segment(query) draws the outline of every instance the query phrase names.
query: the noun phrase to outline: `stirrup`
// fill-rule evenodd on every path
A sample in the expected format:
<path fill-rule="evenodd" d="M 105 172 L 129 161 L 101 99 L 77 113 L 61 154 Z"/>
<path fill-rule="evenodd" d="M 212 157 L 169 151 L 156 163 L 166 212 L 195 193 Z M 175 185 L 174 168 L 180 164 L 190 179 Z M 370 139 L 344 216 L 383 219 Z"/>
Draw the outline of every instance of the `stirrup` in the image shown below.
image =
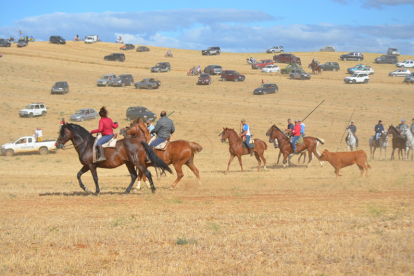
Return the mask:
<path fill-rule="evenodd" d="M 106 158 L 102 156 L 101 156 L 95 161 L 97 162 L 101 162 L 106 161 Z"/>

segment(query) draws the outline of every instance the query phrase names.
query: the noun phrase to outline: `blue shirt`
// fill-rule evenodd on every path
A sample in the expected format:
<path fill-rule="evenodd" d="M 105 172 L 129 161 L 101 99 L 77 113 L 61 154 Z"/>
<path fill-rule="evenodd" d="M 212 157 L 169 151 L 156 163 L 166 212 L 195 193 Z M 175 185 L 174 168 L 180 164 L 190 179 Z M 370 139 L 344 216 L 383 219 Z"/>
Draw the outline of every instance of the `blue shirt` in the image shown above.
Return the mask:
<path fill-rule="evenodd" d="M 293 130 L 294 129 L 294 125 L 291 123 L 290 123 L 287 128 Z"/>
<path fill-rule="evenodd" d="M 155 127 L 151 124 L 148 126 L 147 127 L 148 130 L 151 134 L 151 132 Z M 150 137 L 152 137 L 156 134 L 154 133 L 150 135 L 152 136 Z"/>
<path fill-rule="evenodd" d="M 300 134 L 304 134 L 305 132 L 305 126 L 302 122 L 300 125 L 301 129 Z"/>
<path fill-rule="evenodd" d="M 382 125 L 377 124 L 374 129 L 376 133 L 382 133 L 383 130 L 384 132 L 384 126 Z"/>
<path fill-rule="evenodd" d="M 247 131 L 246 136 L 251 136 L 248 124 L 246 124 L 242 127 L 243 131 L 243 132 Z"/>

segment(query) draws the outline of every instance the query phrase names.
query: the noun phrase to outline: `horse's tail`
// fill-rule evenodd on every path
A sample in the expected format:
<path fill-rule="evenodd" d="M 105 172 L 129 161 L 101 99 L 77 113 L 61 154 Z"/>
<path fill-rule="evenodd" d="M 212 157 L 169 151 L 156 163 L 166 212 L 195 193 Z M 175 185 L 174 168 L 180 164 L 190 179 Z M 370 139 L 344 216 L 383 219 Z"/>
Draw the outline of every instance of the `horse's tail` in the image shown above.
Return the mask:
<path fill-rule="evenodd" d="M 316 138 L 316 140 L 320 142 L 322 144 L 326 143 L 325 142 L 325 140 L 321 138 Z"/>
<path fill-rule="evenodd" d="M 147 143 L 143 141 L 141 141 L 141 143 L 144 147 L 148 157 L 151 162 L 155 168 L 159 168 L 161 171 L 160 175 L 165 175 L 165 171 L 167 171 L 170 173 L 172 173 L 172 171 L 169 167 L 163 160 L 159 158 Z"/>
<path fill-rule="evenodd" d="M 203 148 L 202 147 L 201 145 L 195 142 L 189 142 L 190 147 L 193 155 L 194 154 L 201 152 Z"/>

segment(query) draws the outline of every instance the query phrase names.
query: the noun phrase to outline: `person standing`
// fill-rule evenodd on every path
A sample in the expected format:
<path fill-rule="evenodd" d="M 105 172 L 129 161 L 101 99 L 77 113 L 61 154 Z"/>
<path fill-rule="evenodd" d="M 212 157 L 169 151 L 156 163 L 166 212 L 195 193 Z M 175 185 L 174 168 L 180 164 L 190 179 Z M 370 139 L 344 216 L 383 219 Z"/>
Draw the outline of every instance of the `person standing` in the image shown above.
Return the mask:
<path fill-rule="evenodd" d="M 150 134 L 157 134 L 157 138 L 153 141 L 151 142 L 150 147 L 155 147 L 162 143 L 166 141 L 169 136 L 175 132 L 175 129 L 174 124 L 172 120 L 166 116 L 166 112 L 162 111 L 160 115 L 160 119 L 158 120 L 156 125 L 152 131 L 151 130 Z"/>
<path fill-rule="evenodd" d="M 35 142 L 38 142 L 38 128 L 39 130 L 38 126 L 35 130 L 35 135 L 34 133 L 35 138 Z"/>
<path fill-rule="evenodd" d="M 245 142 L 246 146 L 249 151 L 250 155 L 253 156 L 253 150 L 250 146 L 250 142 L 251 136 L 250 129 L 245 119 L 242 119 L 241 121 L 242 127 L 242 131 L 240 135 L 239 136 L 242 140 L 242 144 L 243 142 L 243 135 L 245 138 Z"/>
<path fill-rule="evenodd" d="M 356 133 L 357 129 L 357 128 L 354 123 L 354 121 L 351 121 L 351 125 L 350 125 L 345 129 L 350 129 L 356 140 L 356 146 L 358 149 L 358 138 L 355 133 Z M 348 136 L 347 135 L 345 139 L 347 143 L 348 140 Z"/>
<path fill-rule="evenodd" d="M 100 109 L 99 114 L 101 118 L 99 122 L 99 128 L 91 131 L 91 134 L 98 133 L 102 133 L 102 136 L 98 141 L 96 146 L 98 150 L 99 156 L 99 158 L 95 161 L 98 162 L 102 162 L 106 160 L 104 156 L 104 151 L 102 147 L 102 145 L 106 143 L 111 140 L 114 136 L 113 129 L 115 129 L 119 126 L 117 122 L 113 122 L 111 118 L 107 118 L 108 112 L 105 107 L 106 106 L 104 106 Z"/>
<path fill-rule="evenodd" d="M 378 147 L 379 147 L 379 137 L 384 130 L 384 128 L 382 124 L 382 120 L 379 120 L 377 125 L 374 127 L 376 140 L 375 141 L 375 146 Z"/>
<path fill-rule="evenodd" d="M 42 132 L 42 128 L 38 127 L 37 130 L 37 142 L 42 142 L 42 137 L 43 139 L 42 135 L 43 137 Z"/>
<path fill-rule="evenodd" d="M 296 121 L 296 124 L 293 130 L 292 131 L 293 137 L 291 143 L 292 147 L 294 151 L 294 154 L 298 154 L 297 150 L 296 145 L 297 140 L 300 138 L 301 127 L 299 121 L 299 119 L 297 123 Z"/>

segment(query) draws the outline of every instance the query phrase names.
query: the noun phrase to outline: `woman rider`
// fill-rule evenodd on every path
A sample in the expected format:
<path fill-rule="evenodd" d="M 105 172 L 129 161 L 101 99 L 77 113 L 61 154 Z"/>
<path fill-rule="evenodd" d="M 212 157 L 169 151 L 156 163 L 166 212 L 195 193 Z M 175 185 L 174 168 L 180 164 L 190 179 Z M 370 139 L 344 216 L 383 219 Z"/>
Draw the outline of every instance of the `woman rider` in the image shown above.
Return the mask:
<path fill-rule="evenodd" d="M 118 128 L 118 124 L 116 121 L 115 123 L 109 118 L 107 116 L 108 113 L 105 107 L 106 106 L 104 106 L 100 109 L 99 114 L 101 118 L 99 122 L 99 129 L 98 129 L 91 131 L 91 134 L 96 133 L 102 133 L 102 137 L 98 140 L 97 145 L 98 152 L 99 154 L 99 158 L 95 161 L 97 162 L 101 162 L 106 160 L 102 146 L 104 144 L 111 140 L 114 137 L 113 130 L 114 129 Z"/>

